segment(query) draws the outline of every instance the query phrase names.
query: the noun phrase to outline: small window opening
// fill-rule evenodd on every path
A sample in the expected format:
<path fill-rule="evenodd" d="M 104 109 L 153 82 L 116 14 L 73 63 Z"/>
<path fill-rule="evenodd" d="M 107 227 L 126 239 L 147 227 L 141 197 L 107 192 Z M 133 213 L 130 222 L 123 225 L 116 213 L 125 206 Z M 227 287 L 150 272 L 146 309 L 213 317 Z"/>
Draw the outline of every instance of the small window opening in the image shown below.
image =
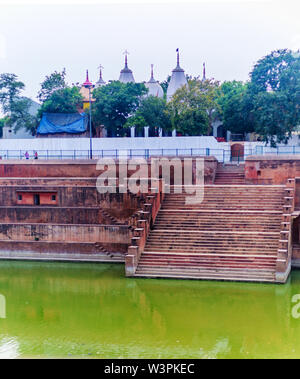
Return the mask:
<path fill-rule="evenodd" d="M 36 205 L 40 205 L 40 195 L 38 194 L 34 194 L 34 204 Z"/>

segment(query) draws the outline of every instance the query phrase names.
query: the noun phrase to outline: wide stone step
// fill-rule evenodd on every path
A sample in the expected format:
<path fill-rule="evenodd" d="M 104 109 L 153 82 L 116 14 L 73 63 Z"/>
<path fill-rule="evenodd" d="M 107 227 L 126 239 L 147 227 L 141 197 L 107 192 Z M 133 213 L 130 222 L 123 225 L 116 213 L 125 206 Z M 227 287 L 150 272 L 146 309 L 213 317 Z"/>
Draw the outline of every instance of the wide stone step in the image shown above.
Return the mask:
<path fill-rule="evenodd" d="M 170 271 L 157 271 L 153 272 L 150 268 L 150 270 L 137 270 L 135 274 L 136 277 L 161 278 L 187 279 L 217 280 L 238 281 L 271 282 L 275 282 L 275 275 L 272 273 L 266 273 L 262 274 L 258 273 L 252 273 L 242 271 L 236 272 L 214 272 L 210 271 L 195 273 L 186 272 L 178 271 L 180 272 Z"/>
<path fill-rule="evenodd" d="M 215 267 L 210 267 L 212 268 L 196 266 L 198 267 L 181 267 L 175 266 L 163 267 L 149 266 L 139 265 L 136 271 L 147 271 L 151 270 L 153 272 L 167 272 L 165 271 L 174 272 L 180 272 L 199 273 L 208 272 L 215 273 L 219 273 L 221 272 L 225 274 L 234 273 L 238 274 L 247 272 L 248 274 L 253 275 L 274 274 L 274 268 L 248 268 L 244 267 L 238 268 L 223 267 L 225 268 Z"/>
<path fill-rule="evenodd" d="M 245 226 L 258 226 L 265 227 L 263 226 L 273 227 L 271 226 L 278 227 L 278 223 L 280 222 L 279 218 L 275 223 L 273 220 L 263 220 L 263 221 L 255 219 L 247 221 L 243 220 L 233 220 L 219 219 L 215 220 L 211 219 L 195 217 L 183 217 L 185 218 L 166 216 L 163 217 L 159 215 L 156 219 L 156 224 L 162 223 L 162 224 L 166 223 L 170 225 L 174 224 L 175 225 L 206 225 L 211 226 L 209 225 L 232 226 L 238 226 L 236 225 Z"/>
<path fill-rule="evenodd" d="M 262 227 L 267 226 L 273 227 L 271 226 L 277 227 L 279 226 L 280 220 L 276 222 L 268 221 L 270 222 L 253 219 L 253 221 L 250 220 L 249 223 L 244 221 L 234 220 L 215 220 L 217 221 L 197 218 L 186 218 L 181 221 L 179 217 L 173 219 L 166 217 L 157 217 L 156 222 L 157 226 L 160 222 L 163 226 L 163 224 L 176 225 L 191 225 L 191 226 L 195 225 L 200 226 L 200 225 L 217 226 L 217 225 L 224 226 L 239 226 L 237 225 L 246 226 L 260 226 Z"/>
<path fill-rule="evenodd" d="M 221 253 L 227 253 L 232 255 L 236 254 L 239 255 L 256 254 L 259 249 L 244 249 L 240 248 L 234 249 L 233 247 L 223 248 L 185 248 L 176 248 L 170 249 L 162 247 L 155 247 L 150 245 L 145 247 L 145 252 L 149 252 L 168 253 L 190 254 L 194 253 L 195 254 L 205 253 L 210 254 L 214 253 L 217 255 Z M 258 251 L 263 255 L 267 255 L 269 254 L 273 255 L 277 250 L 276 248 L 272 249 L 267 249 L 263 248 Z"/>
<path fill-rule="evenodd" d="M 216 174 L 215 180 L 216 184 L 204 186 L 204 200 L 199 204 L 186 204 L 186 198 L 194 195 L 185 193 L 167 193 L 152 229 L 149 235 L 136 272 L 136 276 L 147 277 L 165 277 L 195 279 L 230 280 L 275 282 L 275 276 L 280 238 L 286 240 L 281 234 L 283 206 L 289 203 L 290 198 L 285 199 L 285 186 L 254 186 L 245 184 L 243 167 L 235 167 L 229 166 L 230 172 L 221 165 Z M 172 185 L 171 191 L 180 188 Z"/>
<path fill-rule="evenodd" d="M 266 232 L 270 231 L 275 232 L 280 232 L 280 228 L 278 226 L 262 225 L 241 225 L 239 224 L 235 225 L 231 224 L 227 225 L 210 224 L 200 223 L 200 222 L 193 224 L 175 223 L 169 224 L 165 222 L 157 222 L 153 228 L 154 231 L 163 227 L 169 229 L 176 230 L 181 229 L 197 231 L 199 228 L 204 229 L 210 230 L 225 231 L 253 231 Z"/>
<path fill-rule="evenodd" d="M 140 266 L 144 265 L 145 266 L 160 266 L 158 267 L 168 266 L 173 265 L 171 266 L 190 267 L 194 267 L 200 265 L 204 267 L 211 267 L 212 265 L 215 267 L 253 267 L 251 266 L 260 267 L 269 267 L 274 268 L 276 265 L 276 261 L 272 259 L 269 261 L 259 262 L 253 261 L 244 261 L 224 260 L 220 261 L 210 259 L 204 260 L 205 259 L 199 260 L 190 261 L 176 260 L 170 260 L 158 259 L 160 260 L 141 259 L 139 263 Z"/>
<path fill-rule="evenodd" d="M 189 262 L 177 261 L 173 261 L 157 260 L 157 261 L 141 259 L 139 263 L 139 267 L 167 267 L 171 266 L 175 268 L 188 268 L 190 267 L 195 268 L 200 266 L 204 268 L 209 268 L 213 267 L 218 268 L 251 268 L 255 267 L 260 269 L 265 268 L 274 270 L 276 266 L 276 262 L 271 260 L 268 262 L 236 262 L 232 260 L 224 261 L 219 262 L 219 261 L 208 260 L 206 261 L 193 261 Z"/>
<path fill-rule="evenodd" d="M 273 248 L 273 247 L 278 245 L 279 235 L 277 239 L 270 239 L 260 240 L 255 243 L 253 242 L 257 240 L 241 240 L 243 241 L 235 240 L 215 240 L 211 241 L 207 239 L 194 239 L 189 242 L 189 239 L 182 239 L 174 241 L 174 239 L 165 239 L 162 241 L 160 241 L 160 238 L 152 238 L 147 240 L 146 248 L 149 244 L 153 245 L 168 246 L 172 247 L 181 246 L 191 247 L 189 246 L 202 247 L 207 247 L 214 246 L 218 247 L 222 246 L 226 246 L 230 247 L 231 246 L 238 247 L 242 245 L 248 248 L 254 247 L 256 248 L 260 246 L 262 247 L 264 246 L 269 248 Z"/>

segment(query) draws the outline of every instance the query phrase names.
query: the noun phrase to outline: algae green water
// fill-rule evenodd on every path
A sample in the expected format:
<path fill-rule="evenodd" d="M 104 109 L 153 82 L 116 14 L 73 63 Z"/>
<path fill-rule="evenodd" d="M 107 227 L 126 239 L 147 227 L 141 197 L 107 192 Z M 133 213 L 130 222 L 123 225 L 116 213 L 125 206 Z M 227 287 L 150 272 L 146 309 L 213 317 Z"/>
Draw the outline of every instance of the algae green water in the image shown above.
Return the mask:
<path fill-rule="evenodd" d="M 286 285 L 222 282 L 145 279 L 125 279 L 123 265 L 111 264 L 48 263 L 1 261 L 0 266 L 0 358 L 77 357 L 126 358 L 300 358 L 300 320 L 291 315 L 295 305 L 292 301 L 293 296 L 300 293 L 300 271 L 294 271 Z"/>

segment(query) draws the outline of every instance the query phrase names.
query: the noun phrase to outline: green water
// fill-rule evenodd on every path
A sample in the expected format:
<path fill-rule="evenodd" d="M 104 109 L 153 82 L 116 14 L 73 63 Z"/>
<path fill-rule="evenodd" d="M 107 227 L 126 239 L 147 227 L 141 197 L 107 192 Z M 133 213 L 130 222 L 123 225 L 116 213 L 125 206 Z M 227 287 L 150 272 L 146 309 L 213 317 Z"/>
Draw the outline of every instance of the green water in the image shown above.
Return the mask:
<path fill-rule="evenodd" d="M 123 265 L 22 262 L 2 262 L 0 268 L 0 357 L 24 358 L 31 357 L 68 357 L 136 358 L 300 358 L 300 319 L 292 318 L 292 297 L 300 292 L 300 271 L 294 271 L 286 285 L 220 282 L 143 279 L 125 279 Z"/>

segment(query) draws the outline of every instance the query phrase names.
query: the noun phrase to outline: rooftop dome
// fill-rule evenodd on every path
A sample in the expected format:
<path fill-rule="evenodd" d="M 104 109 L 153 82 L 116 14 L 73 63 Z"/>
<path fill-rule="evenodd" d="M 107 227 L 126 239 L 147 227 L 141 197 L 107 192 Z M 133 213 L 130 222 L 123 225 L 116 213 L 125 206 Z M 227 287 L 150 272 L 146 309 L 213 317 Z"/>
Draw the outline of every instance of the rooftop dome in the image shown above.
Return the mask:
<path fill-rule="evenodd" d="M 172 74 L 170 82 L 167 91 L 167 101 L 170 101 L 172 97 L 179 88 L 185 85 L 187 85 L 187 80 L 184 71 L 180 66 L 179 61 L 179 49 L 177 49 L 177 64 L 176 68 L 172 71 Z"/>
<path fill-rule="evenodd" d="M 145 85 L 148 90 L 148 92 L 147 96 L 153 96 L 161 98 L 163 98 L 164 94 L 163 90 L 159 83 L 159 82 L 154 79 L 153 70 L 153 63 L 151 66 L 151 77 L 150 79 Z"/>
<path fill-rule="evenodd" d="M 123 83 L 135 82 L 133 75 L 132 70 L 129 69 L 128 66 L 127 58 L 128 54 L 129 54 L 127 50 L 124 52 L 125 56 L 125 65 L 124 69 L 121 70 L 120 74 L 119 81 Z"/>

